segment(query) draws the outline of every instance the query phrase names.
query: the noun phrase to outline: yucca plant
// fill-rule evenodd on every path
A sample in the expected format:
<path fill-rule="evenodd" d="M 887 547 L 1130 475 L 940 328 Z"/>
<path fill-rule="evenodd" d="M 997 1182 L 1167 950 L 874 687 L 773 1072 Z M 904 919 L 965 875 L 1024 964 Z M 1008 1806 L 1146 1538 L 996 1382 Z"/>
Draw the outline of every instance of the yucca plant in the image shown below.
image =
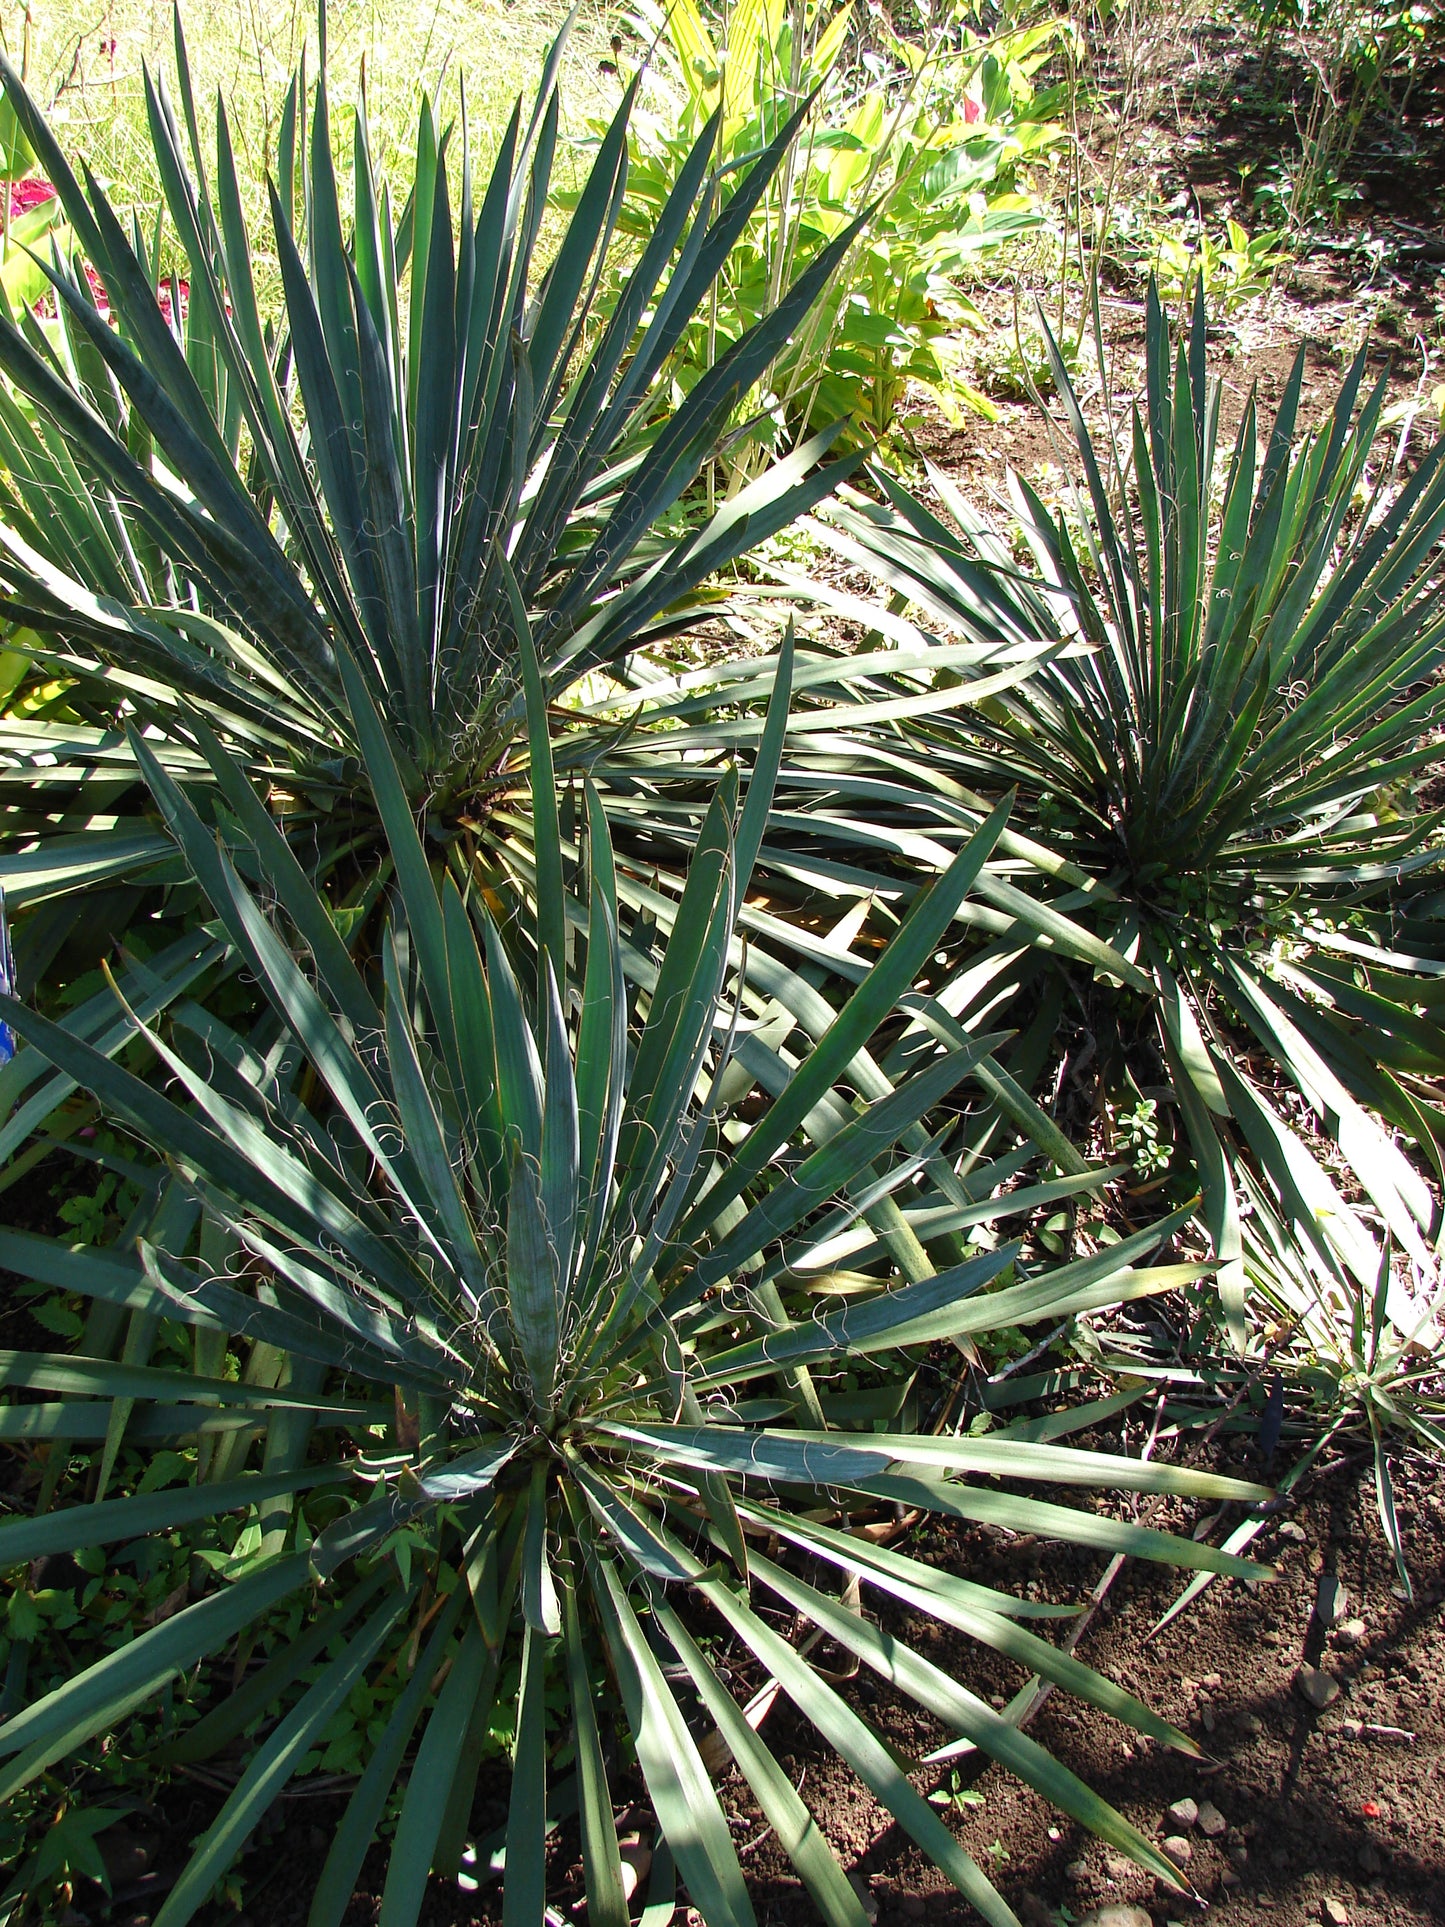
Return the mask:
<path fill-rule="evenodd" d="M 1271 1371 L 1267 1382 L 1256 1360 L 1234 1361 L 1205 1353 L 1194 1365 L 1195 1376 L 1178 1370 L 1177 1352 L 1165 1366 L 1177 1374 L 1167 1414 L 1185 1432 L 1220 1427 L 1220 1399 L 1229 1400 L 1224 1425 L 1256 1433 L 1268 1461 L 1282 1445 L 1287 1467 L 1278 1481 L 1278 1498 L 1302 1492 L 1337 1441 L 1369 1445 L 1380 1530 L 1395 1564 L 1400 1597 L 1415 1599 L 1407 1554 L 1408 1536 L 1397 1508 L 1391 1461 L 1405 1452 L 1445 1457 L 1445 1287 L 1417 1288 L 1413 1322 L 1404 1328 L 1393 1276 L 1400 1256 L 1388 1241 L 1372 1288 L 1323 1264 L 1296 1236 L 1247 1168 L 1241 1170 L 1243 1258 L 1249 1283 L 1268 1322 Z M 1166 1362 L 1149 1335 L 1114 1333 L 1100 1364 L 1129 1385 Z M 1224 1541 L 1228 1551 L 1243 1553 L 1278 1521 L 1278 1506 L 1250 1509 Z M 1155 1627 L 1155 1631 L 1184 1612 L 1212 1581 L 1213 1574 L 1194 1575 Z"/>
<path fill-rule="evenodd" d="M 310 1906 L 312 1927 L 342 1920 L 366 1850 L 398 1788 L 381 1918 L 416 1920 L 429 1872 L 487 1863 L 469 1828 L 474 1787 L 509 1661 L 519 1661 L 503 1918 L 533 1927 L 546 1908 L 549 1817 L 578 1814 L 590 1919 L 625 1927 L 613 1791 L 634 1757 L 670 1858 L 710 1927 L 754 1918 L 712 1772 L 730 1754 L 827 1921 L 864 1927 L 860 1897 L 727 1680 L 773 1678 L 989 1921 L 1015 1919 L 884 1740 L 769 1615 L 798 1615 L 1164 1880 L 1171 1862 L 1038 1744 L 888 1627 L 893 1607 L 920 1609 L 1175 1747 L 1188 1739 L 1026 1624 L 1058 1613 L 850 1532 L 853 1514 L 898 1503 L 1212 1571 L 1259 1572 L 1206 1546 L 997 1486 L 996 1480 L 1250 1498 L 1259 1487 L 1021 1437 L 880 1430 L 896 1401 L 836 1389 L 843 1371 L 1165 1289 L 1198 1267 L 1140 1268 L 1170 1223 L 1068 1266 L 1038 1270 L 1018 1237 L 934 1274 L 900 1258 L 908 1236 L 877 1207 L 920 1189 L 930 1160 L 968 1162 L 940 1109 L 995 1040 L 988 1034 L 929 1050 L 877 1098 L 876 1039 L 911 1022 L 894 1008 L 969 889 L 1005 822 L 1000 808 L 936 883 L 810 1049 L 789 1048 L 776 1012 L 817 993 L 781 972 L 765 1024 L 751 1011 L 734 924 L 771 798 L 790 688 L 787 660 L 742 810 L 725 784 L 711 808 L 667 942 L 622 917 L 604 814 L 587 794 L 584 909 L 555 882 L 563 843 L 551 788 L 534 790 L 539 945 L 519 972 L 486 906 L 430 870 L 381 717 L 349 670 L 353 718 L 396 879 L 379 955 L 364 968 L 234 763 L 230 791 L 253 888 L 142 739 L 132 740 L 161 812 L 230 942 L 265 992 L 269 1017 L 241 1038 L 197 1006 L 146 1034 L 176 1093 L 170 1097 L 11 998 L 0 1013 L 170 1163 L 158 1227 L 107 1253 L 0 1232 L 0 1263 L 192 1333 L 194 1371 L 146 1366 L 143 1339 L 121 1359 L 6 1354 L 3 1383 L 44 1396 L 0 1411 L 0 1428 L 21 1436 L 195 1449 L 191 1480 L 0 1525 L 0 1564 L 206 1527 L 216 1580 L 170 1618 L 28 1702 L 0 1727 L 0 1796 L 68 1761 L 239 1636 L 266 1648 L 239 1685 L 165 1730 L 157 1761 L 197 1761 L 249 1733 L 242 1774 L 157 1915 L 157 1927 L 188 1921 L 355 1686 L 399 1665 L 403 1682 L 339 1825 Z M 842 1278 L 827 1253 L 859 1222 L 881 1223 L 883 1239 Z M 1022 1217 L 1036 1197 L 980 1190 L 974 1222 Z M 274 1613 L 303 1601 L 300 1631 L 278 1632 Z M 547 1711 L 561 1681 L 567 1710 L 559 1735 Z M 913 1154 L 906 1135 L 926 1115 L 933 1135 Z"/>
<path fill-rule="evenodd" d="M 1203 300 L 1177 348 L 1153 291 L 1148 306 L 1146 389 L 1117 448 L 1097 444 L 1053 341 L 1054 379 L 1080 467 L 1072 513 L 1053 512 L 1021 477 L 1011 481 L 1015 526 L 1000 533 L 940 474 L 931 478 L 951 523 L 881 474 L 882 504 L 859 500 L 827 518 L 837 547 L 876 574 L 936 636 L 1062 643 L 1023 681 L 961 706 L 955 673 L 939 679 L 933 717 L 914 677 L 896 689 L 918 706 L 871 754 L 888 779 L 894 824 L 936 824 L 976 820 L 983 796 L 1014 785 L 1029 867 L 1056 876 L 1055 905 L 1112 945 L 1117 961 L 1074 983 L 1093 1031 L 1131 1039 L 1128 1064 L 1111 1067 L 1121 1093 L 1167 1087 L 1201 1184 L 1232 1333 L 1245 1343 L 1237 1158 L 1261 1171 L 1296 1239 L 1338 1276 L 1372 1291 L 1382 1259 L 1376 1234 L 1344 1193 L 1357 1183 L 1426 1278 L 1439 1211 L 1429 1184 L 1393 1135 L 1404 1136 L 1438 1174 L 1445 1131 L 1433 1084 L 1445 1063 L 1439 984 L 1445 945 L 1431 899 L 1411 895 L 1441 861 L 1440 814 L 1422 801 L 1445 710 L 1441 532 L 1445 532 L 1445 442 L 1436 441 L 1405 474 L 1376 452 L 1386 380 L 1363 393 L 1363 350 L 1321 426 L 1299 433 L 1302 351 L 1266 437 L 1251 394 L 1228 453 L 1220 444 L 1221 387 L 1208 381 Z M 1037 983 L 1051 960 L 1039 950 L 1006 963 L 1015 983 Z M 1391 1311 L 1402 1331 L 1414 1324 L 1409 1292 L 1397 1281 Z M 1057 982 L 1043 1004 L 1050 1036 L 1060 1017 Z"/>
<path fill-rule="evenodd" d="M 559 118 L 555 49 L 530 115 L 514 112 L 485 183 L 476 188 L 467 129 L 439 129 L 422 102 L 414 174 L 396 200 L 373 164 L 363 96 L 349 131 L 350 170 L 338 168 L 325 70 L 310 97 L 303 63 L 287 94 L 269 190 L 275 273 L 262 286 L 221 101 L 208 167 L 177 17 L 178 110 L 161 79 L 146 76 L 149 122 L 169 230 L 118 214 L 87 168 L 79 180 L 14 70 L 0 61 L 5 101 L 58 193 L 74 248 L 49 260 L 58 319 L 0 313 L 0 596 L 31 648 L 44 701 L 0 728 L 0 781 L 9 815 L 4 876 L 14 910 L 114 879 L 154 878 L 170 854 L 118 725 L 136 715 L 164 738 L 156 752 L 178 778 L 208 778 L 189 725 L 199 715 L 259 782 L 308 871 L 335 873 L 334 900 L 366 908 L 381 844 L 342 693 L 338 658 L 351 658 L 391 734 L 402 783 L 438 857 L 485 871 L 490 811 L 517 784 L 522 708 L 518 637 L 530 634 L 549 698 L 712 609 L 714 574 L 828 490 L 841 471 L 821 464 L 829 437 L 816 438 L 709 519 L 682 501 L 736 405 L 788 339 L 852 238 L 840 233 L 672 411 L 657 379 L 789 150 L 800 116 L 788 120 L 717 203 L 717 115 L 701 128 L 643 246 L 617 240 L 633 94 L 625 95 L 561 234 L 545 225 Z M 59 942 L 55 920 L 16 933 L 21 960 Z"/>

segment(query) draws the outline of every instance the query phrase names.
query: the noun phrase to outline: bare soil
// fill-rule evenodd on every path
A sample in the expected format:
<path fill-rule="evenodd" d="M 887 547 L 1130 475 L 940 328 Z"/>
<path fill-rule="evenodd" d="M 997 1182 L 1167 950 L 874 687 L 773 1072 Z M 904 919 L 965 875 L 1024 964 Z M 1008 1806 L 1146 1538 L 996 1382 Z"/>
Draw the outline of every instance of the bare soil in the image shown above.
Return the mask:
<path fill-rule="evenodd" d="M 1172 1891 L 1102 1845 L 1001 1769 L 987 1765 L 963 1777 L 982 1804 L 948 1810 L 959 1839 L 995 1879 L 1027 1927 L 1058 1927 L 1100 1905 L 1136 1905 L 1157 1925 L 1218 1918 L 1223 1927 L 1295 1927 L 1345 1916 L 1354 1927 L 1431 1927 L 1445 1915 L 1445 1471 L 1420 1461 L 1397 1470 L 1415 1597 L 1407 1602 L 1380 1534 L 1367 1455 L 1346 1448 L 1255 1544 L 1279 1575 L 1264 1585 L 1219 1580 L 1162 1634 L 1148 1635 L 1182 1583 L 1166 1570 L 1129 1563 L 1090 1622 L 1078 1654 L 1177 1723 L 1203 1750 L 1198 1761 L 1156 1746 L 1060 1691 L 1047 1698 L 1028 1730 L 1148 1835 L 1181 1835 L 1167 1808 L 1185 1797 L 1215 1807 L 1226 1825 L 1216 1836 L 1188 1826 L 1187 1889 Z M 787 1703 L 780 1698 L 763 1731 L 886 1927 L 923 1919 L 948 1927 L 977 1916 Z M 304 1790 L 276 1806 L 242 1865 L 244 1916 L 218 1909 L 212 1918 L 239 1927 L 285 1927 L 301 1918 L 343 1801 Z M 911 1552 L 998 1586 L 1082 1605 L 1103 1574 L 1104 1561 L 1017 1535 L 929 1526 L 909 1542 Z M 198 1782 L 176 1782 L 139 1826 L 154 1857 L 139 1880 L 119 1885 L 111 1911 L 81 1899 L 89 1916 L 143 1927 L 217 1805 L 217 1793 Z M 819 1917 L 734 1771 L 719 1782 L 762 1927 L 798 1927 Z M 1019 1687 L 1019 1671 L 939 1626 L 900 1614 L 885 1623 L 978 1692 L 996 1699 Z M 916 1706 L 866 1675 L 839 1687 L 900 1753 L 914 1760 L 952 1736 Z M 428 1927 L 499 1927 L 500 1883 L 467 1893 L 434 1881 L 423 1918 Z M 551 1901 L 563 1918 L 581 1917 L 581 1863 L 572 1826 L 556 1834 Z M 484 1772 L 472 1818 L 479 1839 L 506 1822 L 508 1782 L 501 1766 Z M 349 1927 L 378 1920 L 386 1859 L 374 1850 L 346 1919 Z M 1347 1593 L 1343 1624 L 1328 1633 L 1314 1612 L 1321 1576 L 1335 1575 Z M 1339 1682 L 1340 1696 L 1322 1713 L 1302 1697 L 1296 1675 L 1312 1664 Z M 924 1790 L 947 1782 L 946 1770 L 921 1768 L 914 1783 Z M 646 1843 L 651 1823 L 641 1802 L 632 1821 Z M 1185 1511 L 1155 1521 L 1189 1529 Z M 680 1898 L 675 1920 L 696 1920 Z"/>
<path fill-rule="evenodd" d="M 1148 1630 L 1180 1589 L 1176 1577 L 1135 1563 L 1124 1571 L 1080 1646 L 1080 1655 L 1166 1715 L 1200 1743 L 1203 1763 L 1157 1747 L 1059 1692 L 1050 1697 L 1029 1730 L 1148 1834 L 1178 1835 L 1165 1809 L 1185 1796 L 1217 1807 L 1228 1829 L 1213 1840 L 1191 1827 L 1187 1878 L 1195 1894 L 1172 1893 L 1095 1841 L 995 1767 L 974 1782 L 985 1801 L 961 1817 L 959 1835 L 1030 1924 L 1111 1902 L 1141 1905 L 1156 1922 L 1201 1918 L 1206 1908 L 1232 1923 L 1319 1921 L 1326 1897 L 1340 1902 L 1352 1922 L 1408 1927 L 1445 1920 L 1445 1724 L 1440 1705 L 1445 1666 L 1445 1476 L 1421 1467 L 1410 1484 L 1415 1600 L 1404 1602 L 1374 1514 L 1373 1481 L 1363 1457 L 1344 1457 L 1287 1519 L 1305 1533 L 1301 1542 L 1270 1532 L 1256 1547 L 1279 1566 L 1279 1578 L 1262 1587 L 1218 1580 L 1189 1611 L 1151 1641 Z M 816 1808 L 838 1844 L 855 1850 L 883 1922 L 966 1922 L 972 1912 L 830 1761 L 809 1757 L 800 1723 L 795 1738 Z M 1079 1557 L 1023 1541 L 991 1546 L 979 1534 L 947 1551 L 959 1568 L 1005 1585 L 1032 1571 L 1044 1597 L 1079 1596 L 1093 1575 Z M 1012 1693 L 1018 1680 L 951 1637 L 924 1638 L 920 1644 L 979 1690 Z M 1313 1612 L 1321 1574 L 1337 1575 L 1366 1631 L 1358 1640 L 1326 1633 Z M 812 1917 L 801 1900 L 789 1911 L 782 1864 L 759 1863 L 759 1918 L 799 1922 Z M 1340 1698 L 1320 1714 L 1295 1686 L 1301 1665 L 1319 1665 L 1340 1682 Z M 918 1750 L 943 1738 L 925 1718 L 892 1709 L 890 1736 Z"/>

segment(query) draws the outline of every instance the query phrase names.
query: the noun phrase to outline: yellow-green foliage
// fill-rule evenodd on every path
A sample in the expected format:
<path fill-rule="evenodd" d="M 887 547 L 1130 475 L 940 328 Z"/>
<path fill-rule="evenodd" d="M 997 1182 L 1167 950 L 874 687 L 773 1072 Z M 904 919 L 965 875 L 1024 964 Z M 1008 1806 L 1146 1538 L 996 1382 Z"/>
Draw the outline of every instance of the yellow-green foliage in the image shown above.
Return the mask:
<path fill-rule="evenodd" d="M 559 0 L 508 6 L 501 0 L 422 0 L 418 6 L 378 0 L 331 0 L 327 17 L 328 62 L 339 99 L 354 91 L 364 70 L 378 162 L 400 179 L 410 178 L 418 93 L 430 89 L 443 120 L 457 113 L 464 78 L 468 115 L 482 153 L 489 152 L 518 94 L 530 91 L 567 9 Z M 153 211 L 160 197 L 146 124 L 143 72 L 147 65 L 174 80 L 172 9 L 167 0 L 109 0 L 100 8 L 75 0 L 7 0 L 0 11 L 5 48 L 25 73 L 70 154 L 81 153 L 110 185 L 114 203 Z M 305 46 L 313 68 L 317 50 L 316 8 L 280 0 L 196 0 L 185 9 L 184 22 L 198 108 L 209 125 L 217 92 L 224 93 L 253 235 L 268 233 L 262 181 L 274 158 L 274 140 L 288 78 Z M 602 41 L 602 7 L 585 3 L 567 55 L 567 102 L 575 116 L 600 107 L 596 52 Z M 349 116 L 337 115 L 336 138 L 350 140 Z"/>

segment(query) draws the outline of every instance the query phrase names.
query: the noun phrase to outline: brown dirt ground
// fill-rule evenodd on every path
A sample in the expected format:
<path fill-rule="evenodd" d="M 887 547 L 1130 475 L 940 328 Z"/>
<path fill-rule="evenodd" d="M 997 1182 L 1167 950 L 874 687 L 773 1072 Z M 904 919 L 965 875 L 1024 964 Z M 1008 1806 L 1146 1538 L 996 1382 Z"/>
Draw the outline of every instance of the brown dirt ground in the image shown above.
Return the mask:
<path fill-rule="evenodd" d="M 1084 1657 L 1191 1733 L 1209 1756 L 1203 1764 L 1152 1746 L 1093 1710 L 1055 1693 L 1030 1730 L 1145 1832 L 1170 1833 L 1163 1810 L 1182 1796 L 1212 1802 L 1231 1824 L 1217 1841 L 1192 1832 L 1188 1876 L 1199 1898 L 1170 1894 L 993 1767 L 975 1783 L 985 1800 L 958 1827 L 965 1846 L 997 1876 L 1026 1924 L 1113 1901 L 1143 1905 L 1157 1922 L 1201 1917 L 1205 1907 L 1228 1922 L 1293 1924 L 1318 1919 L 1326 1895 L 1341 1901 L 1353 1921 L 1403 1927 L 1445 1919 L 1445 1730 L 1439 1698 L 1445 1667 L 1445 1552 L 1439 1540 L 1445 1478 L 1433 1467 L 1412 1483 L 1416 1600 L 1411 1606 L 1394 1596 L 1395 1571 L 1380 1538 L 1370 1477 L 1362 1459 L 1344 1459 L 1291 1516 L 1306 1533 L 1302 1543 L 1266 1536 L 1259 1549 L 1279 1562 L 1280 1578 L 1264 1587 L 1217 1581 L 1191 1610 L 1149 1644 L 1144 1635 L 1179 1588 L 1168 1573 L 1127 1568 L 1080 1646 Z M 859 1852 L 884 1925 L 925 1917 L 939 1923 L 968 1920 L 970 1910 L 864 1800 L 834 1795 L 839 1770 L 814 1760 L 810 1777 L 820 1809 Z M 1018 1542 L 965 1563 L 1003 1581 L 1034 1568 L 1045 1596 L 1065 1596 L 1070 1555 Z M 1337 1573 L 1367 1631 L 1357 1645 L 1326 1634 L 1312 1615 L 1319 1575 Z M 1304 1663 L 1320 1663 L 1341 1681 L 1341 1698 L 1323 1715 L 1308 1707 L 1293 1684 Z M 991 1669 L 951 1637 L 922 1643 L 975 1683 Z M 911 1745 L 938 1741 L 926 1720 L 908 1714 L 895 1734 Z M 1410 1740 L 1348 1736 L 1354 1723 L 1399 1726 Z M 781 1922 L 810 1917 L 779 1905 L 772 1917 Z M 999 1669 L 998 1691 L 1017 1685 Z"/>
<path fill-rule="evenodd" d="M 1224 1927 L 1304 1927 L 1333 1899 L 1355 1927 L 1431 1927 L 1445 1916 L 1445 1470 L 1420 1461 L 1396 1471 L 1416 1597 L 1404 1602 L 1378 1526 L 1368 1455 L 1346 1447 L 1255 1545 L 1279 1570 L 1267 1585 L 1220 1581 L 1156 1639 L 1145 1636 L 1179 1588 L 1167 1570 L 1126 1565 L 1079 1644 L 1079 1655 L 1169 1717 L 1201 1745 L 1202 1761 L 1159 1748 L 1059 1691 L 1045 1702 L 1028 1730 L 1149 1835 L 1173 1833 L 1164 1809 L 1185 1796 L 1215 1805 L 1228 1824 L 1217 1839 L 1190 1831 L 1189 1893 L 1171 1891 L 1101 1845 L 1000 1769 L 986 1765 L 971 1781 L 983 1804 L 954 1813 L 954 1831 L 997 1881 L 1027 1927 L 1057 1927 L 1101 1904 L 1135 1904 L 1157 1925 L 1215 1919 Z M 977 1917 L 785 1701 L 777 1702 L 764 1735 L 876 1907 L 879 1927 L 926 1919 L 948 1927 Z M 341 1806 L 334 1798 L 283 1799 L 243 1864 L 246 1927 L 285 1927 L 300 1917 Z M 1060 1601 L 1085 1602 L 1105 1562 L 1023 1537 L 926 1527 L 909 1549 L 991 1583 Z M 735 1772 L 720 1783 L 762 1927 L 798 1927 L 819 1917 Z M 162 1797 L 160 1850 L 152 1873 L 118 1892 L 110 1919 L 140 1927 L 214 1807 L 215 1795 L 179 1784 Z M 982 1695 L 1014 1692 L 1020 1672 L 946 1630 L 903 1615 L 886 1623 Z M 950 1736 L 931 1717 L 866 1676 L 841 1688 L 897 1749 L 915 1759 Z M 502 1897 L 495 1882 L 470 1896 L 435 1881 L 423 1917 L 427 1927 L 499 1927 Z M 563 1826 L 553 1856 L 553 1903 L 566 1920 L 581 1896 L 576 1833 Z M 1312 1611 L 1322 1573 L 1338 1576 L 1364 1634 L 1326 1633 Z M 1302 1664 L 1320 1664 L 1340 1682 L 1340 1698 L 1322 1714 L 1302 1699 L 1294 1680 Z M 506 1775 L 484 1773 L 473 1818 L 479 1837 L 506 1820 Z M 385 1861 L 374 1852 L 348 1915 L 348 1927 L 377 1921 Z M 1155 1515 L 1156 1522 L 1190 1529 L 1186 1511 Z M 939 1783 L 937 1768 L 914 1776 L 922 1789 Z M 696 1920 L 680 1903 L 676 1922 Z"/>

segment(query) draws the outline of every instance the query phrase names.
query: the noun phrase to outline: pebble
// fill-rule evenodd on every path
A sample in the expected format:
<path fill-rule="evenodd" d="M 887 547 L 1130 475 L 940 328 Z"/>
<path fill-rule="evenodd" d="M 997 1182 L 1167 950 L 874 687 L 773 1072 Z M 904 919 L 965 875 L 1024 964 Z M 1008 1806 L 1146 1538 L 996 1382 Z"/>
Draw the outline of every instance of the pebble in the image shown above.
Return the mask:
<path fill-rule="evenodd" d="M 1083 1860 L 1076 1860 L 1066 1864 L 1064 1870 L 1064 1878 L 1072 1884 L 1082 1884 L 1090 1878 L 1090 1870 L 1087 1862 Z"/>
<path fill-rule="evenodd" d="M 633 1834 L 619 1841 L 622 1883 L 624 1898 L 630 1901 L 649 1872 L 653 1858 L 651 1846 L 644 1842 L 639 1835 Z"/>
<path fill-rule="evenodd" d="M 1123 1904 L 1109 1904 L 1092 1910 L 1079 1918 L 1074 1927 L 1154 1927 L 1150 1914 L 1141 1907 Z"/>
<path fill-rule="evenodd" d="M 1296 1522 L 1287 1520 L 1281 1523 L 1277 1529 L 1277 1537 L 1296 1543 L 1303 1543 L 1307 1536 L 1304 1528 Z"/>
<path fill-rule="evenodd" d="M 1224 1870 L 1221 1876 L 1221 1884 L 1226 1890 L 1236 1888 L 1242 1884 L 1241 1874 L 1230 1868 Z"/>
<path fill-rule="evenodd" d="M 1217 1838 L 1226 1831 L 1228 1823 L 1225 1817 L 1213 1803 L 1206 1801 L 1200 1806 L 1197 1819 L 1198 1828 L 1206 1837 Z"/>
<path fill-rule="evenodd" d="M 1162 1843 L 1164 1853 L 1176 1866 L 1182 1869 L 1188 1865 L 1192 1857 L 1192 1846 L 1188 1839 L 1181 1834 L 1166 1836 Z"/>
<path fill-rule="evenodd" d="M 1301 1696 L 1316 1709 L 1323 1710 L 1334 1702 L 1339 1696 L 1341 1689 L 1339 1682 L 1329 1673 L 1310 1666 L 1301 1666 L 1295 1676 L 1296 1687 Z"/>
<path fill-rule="evenodd" d="M 1320 1902 L 1320 1918 L 1326 1927 L 1349 1927 L 1349 1915 L 1346 1906 L 1338 1899 L 1327 1895 Z"/>
<path fill-rule="evenodd" d="M 1199 1817 L 1200 1810 L 1197 1804 L 1192 1798 L 1184 1797 L 1172 1803 L 1167 1810 L 1167 1817 L 1178 1829 L 1186 1831 L 1195 1825 Z"/>
<path fill-rule="evenodd" d="M 1365 1638 L 1367 1629 L 1363 1619 L 1353 1617 L 1345 1620 L 1335 1628 L 1335 1638 L 1345 1645 L 1355 1645 Z"/>
<path fill-rule="evenodd" d="M 1244 1717 L 1243 1726 L 1248 1733 L 1256 1735 L 1262 1733 L 1264 1729 L 1264 1723 L 1261 1717 L 1255 1714 L 1249 1714 Z"/>
<path fill-rule="evenodd" d="M 1321 1577 L 1317 1589 L 1315 1612 L 1322 1625 L 1328 1628 L 1334 1627 L 1343 1619 L 1348 1603 L 1348 1596 L 1344 1587 L 1336 1576 L 1327 1574 Z"/>

